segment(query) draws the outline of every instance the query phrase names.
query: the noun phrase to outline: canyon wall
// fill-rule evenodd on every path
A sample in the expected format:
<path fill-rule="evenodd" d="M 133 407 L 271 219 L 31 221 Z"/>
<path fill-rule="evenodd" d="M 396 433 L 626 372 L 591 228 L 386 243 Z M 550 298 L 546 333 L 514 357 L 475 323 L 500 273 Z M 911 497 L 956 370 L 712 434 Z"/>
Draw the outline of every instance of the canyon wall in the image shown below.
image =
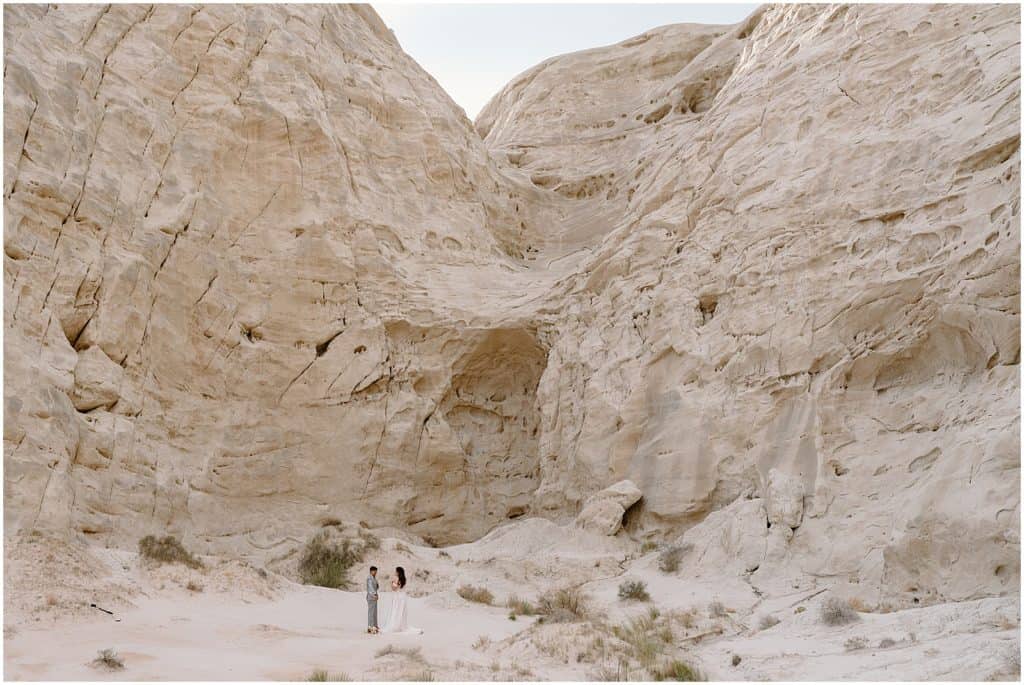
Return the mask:
<path fill-rule="evenodd" d="M 401 527 L 443 544 L 473 539 L 522 514 L 568 522 L 591 494 L 627 478 L 644 494 L 626 516 L 626 535 L 685 540 L 707 561 L 768 578 L 812 574 L 875 588 L 879 603 L 902 605 L 1013 592 L 1019 583 L 1019 8 L 1008 6 L 767 6 L 736 26 L 670 25 L 612 46 L 550 59 L 511 81 L 471 124 L 367 6 L 77 6 L 5 6 L 5 509 L 8 531 L 32 525 L 71 530 L 105 545 L 132 546 L 143 533 L 171 531 L 208 552 L 286 557 L 325 516 Z"/>

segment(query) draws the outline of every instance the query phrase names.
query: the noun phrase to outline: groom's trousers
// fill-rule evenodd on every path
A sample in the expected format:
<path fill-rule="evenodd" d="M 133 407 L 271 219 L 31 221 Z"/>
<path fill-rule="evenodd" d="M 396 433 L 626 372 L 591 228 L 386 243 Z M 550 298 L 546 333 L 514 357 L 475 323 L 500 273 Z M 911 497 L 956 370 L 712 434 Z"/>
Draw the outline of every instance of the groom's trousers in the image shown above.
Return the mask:
<path fill-rule="evenodd" d="M 367 600 L 368 606 L 368 627 L 378 627 L 377 608 L 378 600 Z"/>

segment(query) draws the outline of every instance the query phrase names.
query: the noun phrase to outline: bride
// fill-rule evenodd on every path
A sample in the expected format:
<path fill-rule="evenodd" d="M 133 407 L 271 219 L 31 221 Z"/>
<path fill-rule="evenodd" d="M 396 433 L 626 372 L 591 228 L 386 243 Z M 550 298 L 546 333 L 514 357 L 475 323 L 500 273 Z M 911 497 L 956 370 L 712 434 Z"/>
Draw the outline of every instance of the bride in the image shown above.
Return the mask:
<path fill-rule="evenodd" d="M 409 626 L 407 621 L 408 607 L 408 598 L 405 591 L 406 579 L 403 567 L 396 567 L 396 578 L 392 580 L 391 586 L 394 593 L 394 598 L 389 615 L 385 624 L 381 629 L 380 633 L 417 634 L 423 634 L 423 629 Z"/>

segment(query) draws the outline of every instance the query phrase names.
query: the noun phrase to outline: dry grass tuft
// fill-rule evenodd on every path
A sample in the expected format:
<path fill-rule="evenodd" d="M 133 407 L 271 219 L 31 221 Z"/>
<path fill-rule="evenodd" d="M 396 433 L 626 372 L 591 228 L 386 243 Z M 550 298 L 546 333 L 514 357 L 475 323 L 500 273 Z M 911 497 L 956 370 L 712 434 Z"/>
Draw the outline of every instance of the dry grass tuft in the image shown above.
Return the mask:
<path fill-rule="evenodd" d="M 325 669 L 315 669 L 306 680 L 310 682 L 345 682 L 351 680 L 347 674 L 342 673 L 330 674 Z"/>
<path fill-rule="evenodd" d="M 641 546 L 640 550 L 641 554 L 647 554 L 654 551 L 658 548 L 658 544 L 653 541 L 645 541 Z"/>
<path fill-rule="evenodd" d="M 868 644 L 867 638 L 857 636 L 856 637 L 852 637 L 847 640 L 844 645 L 846 651 L 855 651 L 866 648 Z"/>
<path fill-rule="evenodd" d="M 678 571 L 685 550 L 683 546 L 677 545 L 667 545 L 660 553 L 658 557 L 658 566 L 661 571 L 665 573 L 674 573 Z"/>
<path fill-rule="evenodd" d="M 705 680 L 703 674 L 695 667 L 680 660 L 672 660 L 654 670 L 652 674 L 655 681 L 675 681 L 688 682 L 701 681 Z"/>
<path fill-rule="evenodd" d="M 494 596 L 487 588 L 468 585 L 462 585 L 457 590 L 457 594 L 464 599 L 468 601 L 488 605 L 492 605 L 494 600 Z"/>
<path fill-rule="evenodd" d="M 101 667 L 111 671 L 123 670 L 125 667 L 124 661 L 118 656 L 115 650 L 111 648 L 107 648 L 98 652 L 98 656 L 93 660 L 92 664 L 97 667 Z"/>
<path fill-rule="evenodd" d="M 527 600 L 522 599 L 515 595 L 510 595 L 506 601 L 506 607 L 511 610 L 510 616 L 518 615 L 531 616 L 538 613 L 537 608 Z"/>
<path fill-rule="evenodd" d="M 147 535 L 139 541 L 139 551 L 141 556 L 147 559 L 161 563 L 180 563 L 192 568 L 197 569 L 203 566 L 202 562 L 185 548 L 174 536 L 168 535 L 158 539 L 152 535 Z"/>
<path fill-rule="evenodd" d="M 649 601 L 650 596 L 646 588 L 646 583 L 639 580 L 627 580 L 620 584 L 618 590 L 618 596 L 620 600 Z"/>
<path fill-rule="evenodd" d="M 477 638 L 477 639 L 472 646 L 474 650 L 485 650 L 491 645 L 491 640 L 488 636 L 482 635 Z"/>
<path fill-rule="evenodd" d="M 349 540 L 344 540 L 340 547 L 329 542 L 327 535 L 321 531 L 308 542 L 301 555 L 298 568 L 301 581 L 305 584 L 338 589 L 348 589 L 350 585 L 347 575 L 349 570 L 363 558 L 363 549 L 354 549 Z"/>
<path fill-rule="evenodd" d="M 587 617 L 589 613 L 587 596 L 579 590 L 574 588 L 565 588 L 555 591 L 551 591 L 540 596 L 537 603 L 537 611 L 553 622 L 573 622 L 583 620 Z"/>
<path fill-rule="evenodd" d="M 728 611 L 724 604 L 721 601 L 715 600 L 708 604 L 708 612 L 709 616 L 717 618 L 722 618 L 727 615 Z"/>
<path fill-rule="evenodd" d="M 420 660 L 422 659 L 421 647 L 400 647 L 390 644 L 376 651 L 375 656 L 378 658 L 394 655 L 395 656 L 401 656 L 409 659 Z"/>
<path fill-rule="evenodd" d="M 825 600 L 821 606 L 820 617 L 823 623 L 830 626 L 837 626 L 851 623 L 859 620 L 860 618 L 856 611 L 845 601 L 838 597 L 832 596 Z"/>
<path fill-rule="evenodd" d="M 187 590 L 194 593 L 198 593 L 203 592 L 204 588 L 203 585 L 199 583 L 194 580 L 190 580 L 185 586 Z"/>

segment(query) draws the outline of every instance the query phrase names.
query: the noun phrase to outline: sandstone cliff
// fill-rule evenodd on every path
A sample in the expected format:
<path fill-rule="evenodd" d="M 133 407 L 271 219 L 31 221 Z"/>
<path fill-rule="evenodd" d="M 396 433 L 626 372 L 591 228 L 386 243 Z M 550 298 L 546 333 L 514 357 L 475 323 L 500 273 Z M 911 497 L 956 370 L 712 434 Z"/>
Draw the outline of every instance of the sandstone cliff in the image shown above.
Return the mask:
<path fill-rule="evenodd" d="M 146 532 L 174 531 L 208 552 L 283 557 L 326 515 L 401 527 L 443 543 L 474 540 L 509 518 L 531 513 L 566 522 L 601 488 L 629 478 L 644 496 L 625 516 L 628 535 L 719 540 L 723 514 L 740 545 L 715 551 L 768 579 L 808 573 L 863 584 L 896 605 L 1010 592 L 1019 584 L 1019 9 L 1006 6 L 768 6 L 734 27 L 670 26 L 612 46 L 551 59 L 515 79 L 484 109 L 474 127 L 366 6 L 93 6 L 5 7 L 5 508 L 8 530 L 31 526 L 70 529 L 106 545 L 131 546 Z"/>

